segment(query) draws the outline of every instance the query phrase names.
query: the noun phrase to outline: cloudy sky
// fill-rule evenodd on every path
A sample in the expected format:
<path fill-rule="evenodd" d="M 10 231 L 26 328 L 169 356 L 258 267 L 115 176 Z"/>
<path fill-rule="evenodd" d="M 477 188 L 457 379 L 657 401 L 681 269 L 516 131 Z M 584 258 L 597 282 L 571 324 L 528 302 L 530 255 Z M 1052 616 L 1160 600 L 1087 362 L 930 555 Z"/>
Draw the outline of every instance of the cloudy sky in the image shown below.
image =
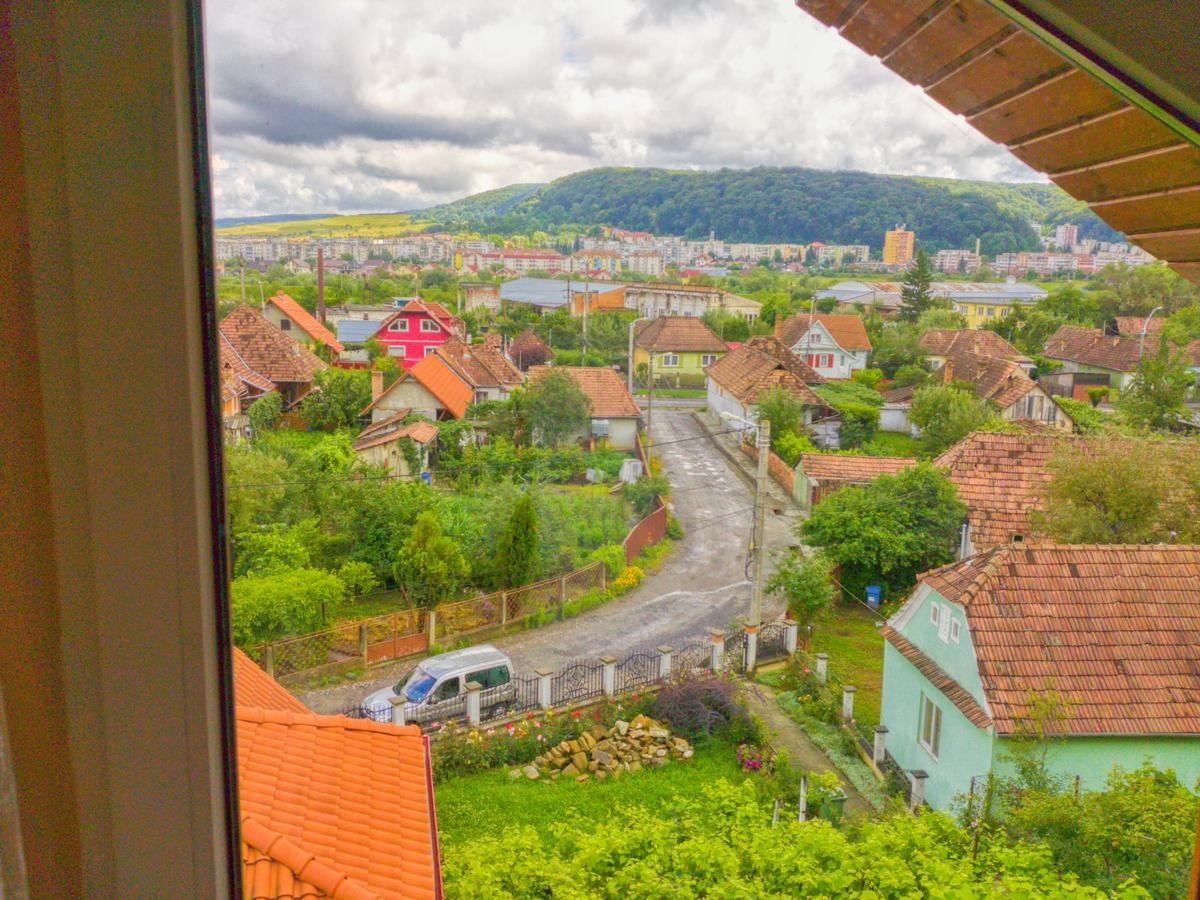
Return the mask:
<path fill-rule="evenodd" d="M 216 211 L 221 216 L 290 212 L 397 211 L 415 209 L 512 183 L 545 181 L 590 167 L 613 165 L 697 168 L 793 165 L 998 180 L 1035 180 L 1035 174 L 873 60 L 784 0 L 515 0 L 396 0 L 388 1 L 208 0 L 207 45 Z"/>

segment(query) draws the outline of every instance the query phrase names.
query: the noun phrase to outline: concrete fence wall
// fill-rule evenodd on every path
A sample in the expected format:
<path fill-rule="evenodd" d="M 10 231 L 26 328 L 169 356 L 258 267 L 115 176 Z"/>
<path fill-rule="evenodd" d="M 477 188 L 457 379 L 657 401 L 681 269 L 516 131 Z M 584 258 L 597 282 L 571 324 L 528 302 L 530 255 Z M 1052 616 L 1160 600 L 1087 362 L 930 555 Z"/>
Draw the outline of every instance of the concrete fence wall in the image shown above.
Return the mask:
<path fill-rule="evenodd" d="M 796 497 L 796 474 L 793 468 L 772 451 L 769 451 L 768 464 L 768 471 L 771 477 L 780 485 L 787 490 L 791 496 Z M 758 448 L 743 441 L 739 445 L 744 453 L 757 462 L 758 456 Z"/>

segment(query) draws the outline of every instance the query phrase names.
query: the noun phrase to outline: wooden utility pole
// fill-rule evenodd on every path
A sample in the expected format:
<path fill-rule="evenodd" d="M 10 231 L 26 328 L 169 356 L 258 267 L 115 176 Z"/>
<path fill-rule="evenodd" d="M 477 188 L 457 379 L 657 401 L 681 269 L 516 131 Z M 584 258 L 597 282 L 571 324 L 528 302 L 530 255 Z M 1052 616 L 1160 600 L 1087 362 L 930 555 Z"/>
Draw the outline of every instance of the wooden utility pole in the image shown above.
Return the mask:
<path fill-rule="evenodd" d="M 756 445 L 758 453 L 754 512 L 753 539 L 752 596 L 751 602 L 750 624 L 757 627 L 761 622 L 765 556 L 765 524 L 768 470 L 768 459 L 770 451 L 770 422 L 764 419 L 760 419 L 757 430 Z"/>
<path fill-rule="evenodd" d="M 318 246 L 316 262 L 317 266 L 317 319 L 323 323 L 326 321 L 324 279 L 324 254 L 323 247 Z"/>
<path fill-rule="evenodd" d="M 649 461 L 649 449 L 652 444 L 652 438 L 651 434 L 653 405 L 654 381 L 654 357 L 652 348 L 649 353 L 647 391 L 648 389 L 647 420 L 647 461 Z M 647 471 L 647 475 L 651 474 Z"/>

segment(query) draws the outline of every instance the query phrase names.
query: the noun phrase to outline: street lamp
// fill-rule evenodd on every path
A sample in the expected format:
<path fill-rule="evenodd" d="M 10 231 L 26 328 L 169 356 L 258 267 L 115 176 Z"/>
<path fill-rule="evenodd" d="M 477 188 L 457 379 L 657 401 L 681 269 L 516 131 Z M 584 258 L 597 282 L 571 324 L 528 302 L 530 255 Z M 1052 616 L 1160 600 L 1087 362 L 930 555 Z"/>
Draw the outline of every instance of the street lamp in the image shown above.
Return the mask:
<path fill-rule="evenodd" d="M 1141 330 L 1139 342 L 1139 365 L 1144 351 L 1144 344 L 1150 322 L 1155 314 L 1163 309 L 1160 305 L 1151 310 L 1145 321 Z"/>

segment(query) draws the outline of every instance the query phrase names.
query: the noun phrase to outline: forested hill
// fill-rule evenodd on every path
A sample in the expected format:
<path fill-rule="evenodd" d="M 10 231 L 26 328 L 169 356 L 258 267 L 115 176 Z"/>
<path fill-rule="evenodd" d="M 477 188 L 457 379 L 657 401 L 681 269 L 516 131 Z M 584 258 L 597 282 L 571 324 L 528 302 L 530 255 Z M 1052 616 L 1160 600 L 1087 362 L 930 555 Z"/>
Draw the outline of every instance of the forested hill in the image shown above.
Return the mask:
<path fill-rule="evenodd" d="M 1027 221 L 1030 217 L 1049 222 L 1076 221 L 1083 235 L 1115 240 L 1117 236 L 1085 207 L 1052 185 L 1000 184 L 795 168 L 765 168 L 687 172 L 647 168 L 601 168 L 574 174 L 539 187 L 523 185 L 479 195 L 416 214 L 418 218 L 506 233 L 568 225 L 605 225 L 701 239 L 711 233 L 731 241 L 863 244 L 880 249 L 885 230 L 903 222 L 915 231 L 924 250 L 972 246 L 979 237 L 984 254 L 1041 248 Z"/>

